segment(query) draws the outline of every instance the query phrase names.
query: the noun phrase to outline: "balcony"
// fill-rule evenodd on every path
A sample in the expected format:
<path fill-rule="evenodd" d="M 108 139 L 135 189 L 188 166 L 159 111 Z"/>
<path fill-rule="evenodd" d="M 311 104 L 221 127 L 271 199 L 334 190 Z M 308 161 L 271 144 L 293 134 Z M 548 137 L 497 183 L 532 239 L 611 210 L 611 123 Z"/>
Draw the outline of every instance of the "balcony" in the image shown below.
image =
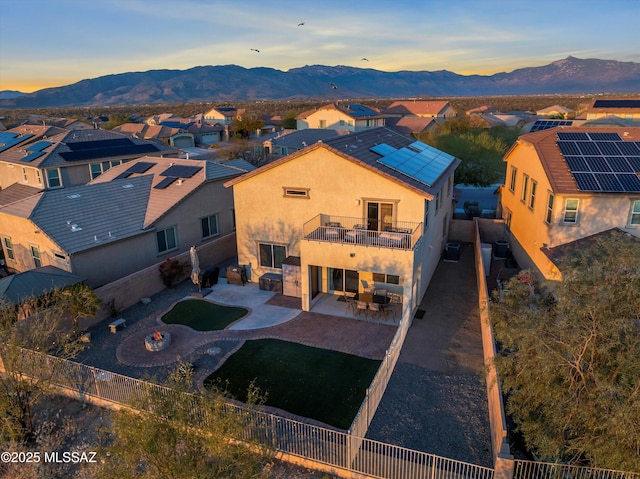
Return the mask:
<path fill-rule="evenodd" d="M 420 241 L 422 234 L 422 223 L 398 221 L 394 221 L 388 225 L 384 225 L 380 231 L 367 229 L 367 219 L 320 214 L 303 224 L 303 236 L 305 240 L 354 245 L 370 246 L 406 250 L 413 250 Z"/>

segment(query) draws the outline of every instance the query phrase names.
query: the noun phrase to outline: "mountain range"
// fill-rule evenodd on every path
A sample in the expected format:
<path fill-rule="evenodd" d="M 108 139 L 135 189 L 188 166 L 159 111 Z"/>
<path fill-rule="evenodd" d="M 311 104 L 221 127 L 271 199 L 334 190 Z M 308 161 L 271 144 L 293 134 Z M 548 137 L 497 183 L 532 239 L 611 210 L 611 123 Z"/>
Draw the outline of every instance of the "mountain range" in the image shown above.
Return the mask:
<path fill-rule="evenodd" d="M 571 56 L 544 66 L 523 68 L 491 75 L 461 75 L 446 70 L 436 71 L 407 71 L 389 72 L 366 68 L 313 65 L 283 71 L 264 67 L 246 69 L 236 65 L 212 66 L 200 66 L 185 70 L 156 70 L 108 75 L 80 81 L 70 85 L 40 90 L 33 93 L 0 92 L 0 108 L 23 108 L 109 106 L 133 104 L 187 103 L 198 102 L 212 103 L 250 101 L 283 101 L 392 98 L 558 94 L 640 93 L 640 63 L 595 59 L 580 59 Z"/>

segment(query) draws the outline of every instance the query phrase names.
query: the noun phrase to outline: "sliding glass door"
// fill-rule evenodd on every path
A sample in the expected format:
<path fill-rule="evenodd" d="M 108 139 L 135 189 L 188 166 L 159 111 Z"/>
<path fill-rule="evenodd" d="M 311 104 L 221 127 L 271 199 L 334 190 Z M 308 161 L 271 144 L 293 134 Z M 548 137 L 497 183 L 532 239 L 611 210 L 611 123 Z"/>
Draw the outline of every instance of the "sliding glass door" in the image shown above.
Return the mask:
<path fill-rule="evenodd" d="M 358 271 L 349 270 L 333 268 L 328 268 L 329 283 L 328 288 L 329 292 L 339 291 L 340 292 L 357 293 L 359 288 L 359 275 Z"/>
<path fill-rule="evenodd" d="M 369 230 L 378 231 L 382 231 L 393 226 L 393 203 L 375 202 L 367 201 L 367 226 Z"/>

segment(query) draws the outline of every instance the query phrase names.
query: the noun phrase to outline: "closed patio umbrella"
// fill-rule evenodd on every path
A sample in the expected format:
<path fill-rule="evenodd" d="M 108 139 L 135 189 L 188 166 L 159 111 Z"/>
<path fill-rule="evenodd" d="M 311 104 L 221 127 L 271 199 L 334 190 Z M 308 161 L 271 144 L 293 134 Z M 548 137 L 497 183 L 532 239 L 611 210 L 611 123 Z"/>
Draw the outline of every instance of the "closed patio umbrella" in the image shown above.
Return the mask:
<path fill-rule="evenodd" d="M 200 274 L 199 259 L 195 245 L 190 248 L 190 256 L 192 267 L 192 271 L 191 276 L 192 282 L 198 286 L 198 290 L 201 291 L 200 278 L 199 280 Z"/>

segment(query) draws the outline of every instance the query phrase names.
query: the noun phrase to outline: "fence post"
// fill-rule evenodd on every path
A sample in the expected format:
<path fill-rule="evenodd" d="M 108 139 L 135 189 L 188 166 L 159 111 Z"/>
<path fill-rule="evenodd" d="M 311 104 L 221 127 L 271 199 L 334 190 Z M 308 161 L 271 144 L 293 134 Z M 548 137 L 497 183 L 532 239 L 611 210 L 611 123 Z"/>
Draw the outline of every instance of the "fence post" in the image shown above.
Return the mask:
<path fill-rule="evenodd" d="M 503 439 L 500 451 L 496 455 L 494 465 L 494 479 L 513 479 L 514 477 L 515 462 L 514 458 L 510 453 L 510 449 L 505 439 Z"/>

